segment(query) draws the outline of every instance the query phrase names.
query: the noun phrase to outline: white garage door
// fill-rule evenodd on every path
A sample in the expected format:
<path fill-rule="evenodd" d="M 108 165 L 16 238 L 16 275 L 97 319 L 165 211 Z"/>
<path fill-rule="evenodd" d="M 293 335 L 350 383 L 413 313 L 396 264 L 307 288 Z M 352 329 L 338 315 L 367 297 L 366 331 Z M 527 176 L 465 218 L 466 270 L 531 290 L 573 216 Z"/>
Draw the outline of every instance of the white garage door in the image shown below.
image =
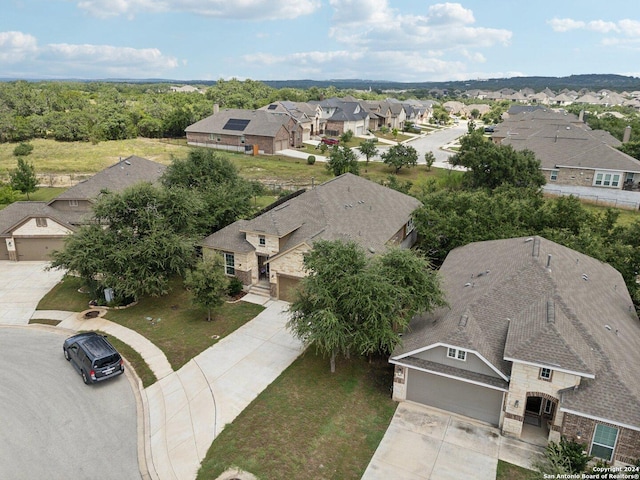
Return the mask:
<path fill-rule="evenodd" d="M 503 392 L 473 384 L 456 380 L 450 378 L 410 369 L 408 373 L 407 384 L 407 399 L 416 402 L 442 409 L 480 420 L 498 426 L 502 406 Z"/>

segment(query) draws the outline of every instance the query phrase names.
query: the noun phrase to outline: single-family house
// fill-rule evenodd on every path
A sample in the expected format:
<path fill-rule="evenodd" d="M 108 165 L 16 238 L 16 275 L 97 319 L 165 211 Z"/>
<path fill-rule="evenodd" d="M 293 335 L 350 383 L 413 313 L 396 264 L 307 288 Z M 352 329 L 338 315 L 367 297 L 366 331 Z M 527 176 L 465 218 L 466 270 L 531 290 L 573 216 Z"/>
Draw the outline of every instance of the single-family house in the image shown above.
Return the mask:
<path fill-rule="evenodd" d="M 301 124 L 287 112 L 263 110 L 226 109 L 220 110 L 214 106 L 214 114 L 199 121 L 189 126 L 185 129 L 188 144 L 194 146 L 241 152 L 271 154 L 292 147 L 302 146 L 303 128 Z"/>
<path fill-rule="evenodd" d="M 538 109 L 513 115 L 497 126 L 492 138 L 495 143 L 512 146 L 516 150 L 529 149 L 540 161 L 542 171 L 549 185 L 556 184 L 573 185 L 611 189 L 637 189 L 640 181 L 640 161 L 615 148 L 621 145 L 620 141 L 604 130 L 591 130 L 580 118 L 566 112 L 557 112 L 546 109 Z"/>
<path fill-rule="evenodd" d="M 202 242 L 203 254 L 213 251 L 221 253 L 224 257 L 226 274 L 238 277 L 245 286 L 261 286 L 268 290 L 271 296 L 283 300 L 290 300 L 301 278 L 306 275 L 303 265 L 303 256 L 319 240 L 338 240 L 355 241 L 371 254 L 382 252 L 390 246 L 411 247 L 416 239 L 411 214 L 421 204 L 417 199 L 357 176 L 347 173 L 319 185 L 309 191 L 301 191 L 273 204 L 251 220 L 240 220 L 210 235 Z"/>
<path fill-rule="evenodd" d="M 318 132 L 318 121 L 320 116 L 316 107 L 305 102 L 277 101 L 260 108 L 260 110 L 265 110 L 272 113 L 287 113 L 297 121 L 301 125 L 302 131 L 302 142 L 307 141 Z"/>
<path fill-rule="evenodd" d="M 362 106 L 361 102 L 350 99 L 330 98 L 316 103 L 320 116 L 320 132 L 334 136 L 338 136 L 350 130 L 357 136 L 365 135 L 369 129 L 369 122 L 370 118 L 368 110 Z"/>
<path fill-rule="evenodd" d="M 389 361 L 395 365 L 393 396 L 398 401 L 409 400 L 465 415 L 500 427 L 504 434 L 520 437 L 525 430 L 528 438 L 558 442 L 562 436 L 586 444 L 589 454 L 607 461 L 631 463 L 640 456 L 640 323 L 622 275 L 607 264 L 541 237 L 530 237 L 472 243 L 451 251 L 439 271 L 448 306 L 412 320 L 400 346 L 393 351 Z"/>
<path fill-rule="evenodd" d="M 64 238 L 90 219 L 92 204 L 103 191 L 117 192 L 139 182 L 157 182 L 166 167 L 156 162 L 135 156 L 130 156 L 103 170 L 70 188 L 48 202 L 30 201 L 12 203 L 0 212 L 0 260 L 22 261 L 31 260 L 48 260 L 51 251 L 63 248 Z"/>

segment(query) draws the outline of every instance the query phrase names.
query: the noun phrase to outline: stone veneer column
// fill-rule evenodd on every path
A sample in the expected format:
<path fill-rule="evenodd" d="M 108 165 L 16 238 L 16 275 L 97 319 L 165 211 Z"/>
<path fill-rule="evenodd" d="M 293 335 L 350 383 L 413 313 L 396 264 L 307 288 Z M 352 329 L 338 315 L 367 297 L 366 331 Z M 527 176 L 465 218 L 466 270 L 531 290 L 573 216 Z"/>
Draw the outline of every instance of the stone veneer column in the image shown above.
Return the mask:
<path fill-rule="evenodd" d="M 395 365 L 394 375 L 393 390 L 393 395 L 392 397 L 394 401 L 401 401 L 406 400 L 406 377 L 408 372 L 407 368 L 399 365 Z"/>

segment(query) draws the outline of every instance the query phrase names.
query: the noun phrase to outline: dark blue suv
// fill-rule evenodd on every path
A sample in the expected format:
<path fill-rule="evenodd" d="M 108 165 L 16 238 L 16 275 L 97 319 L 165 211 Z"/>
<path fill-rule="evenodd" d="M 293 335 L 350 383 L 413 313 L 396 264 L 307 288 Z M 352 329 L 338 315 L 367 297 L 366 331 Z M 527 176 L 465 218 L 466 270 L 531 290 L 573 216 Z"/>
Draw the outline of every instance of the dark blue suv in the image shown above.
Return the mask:
<path fill-rule="evenodd" d="M 103 381 L 121 374 L 124 372 L 124 364 L 121 356 L 111 344 L 107 341 L 106 337 L 95 332 L 88 332 L 75 335 L 66 339 L 63 345 L 63 352 L 66 360 L 70 362 L 82 377 L 85 384 L 93 383 Z"/>

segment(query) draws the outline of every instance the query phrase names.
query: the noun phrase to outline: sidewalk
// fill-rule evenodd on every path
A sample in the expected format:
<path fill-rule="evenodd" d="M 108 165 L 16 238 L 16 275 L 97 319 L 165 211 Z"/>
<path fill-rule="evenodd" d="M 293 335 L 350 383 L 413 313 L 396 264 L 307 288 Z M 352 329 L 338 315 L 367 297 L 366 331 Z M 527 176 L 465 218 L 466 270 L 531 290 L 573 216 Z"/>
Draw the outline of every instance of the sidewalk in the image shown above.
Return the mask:
<path fill-rule="evenodd" d="M 200 465 L 213 441 L 221 431 L 294 361 L 303 352 L 303 345 L 286 330 L 288 304 L 249 293 L 243 300 L 264 305 L 265 309 L 256 317 L 191 360 L 179 370 L 174 372 L 162 351 L 137 332 L 100 317 L 87 319 L 82 312 L 46 311 L 36 312 L 33 318 L 60 319 L 58 327 L 74 330 L 99 330 L 118 338 L 140 353 L 159 380 L 140 393 L 144 426 L 144 451 L 149 452 L 146 461 L 150 476 L 162 480 L 185 480 L 195 478 Z M 95 308 L 101 315 L 106 313 L 105 309 Z"/>

